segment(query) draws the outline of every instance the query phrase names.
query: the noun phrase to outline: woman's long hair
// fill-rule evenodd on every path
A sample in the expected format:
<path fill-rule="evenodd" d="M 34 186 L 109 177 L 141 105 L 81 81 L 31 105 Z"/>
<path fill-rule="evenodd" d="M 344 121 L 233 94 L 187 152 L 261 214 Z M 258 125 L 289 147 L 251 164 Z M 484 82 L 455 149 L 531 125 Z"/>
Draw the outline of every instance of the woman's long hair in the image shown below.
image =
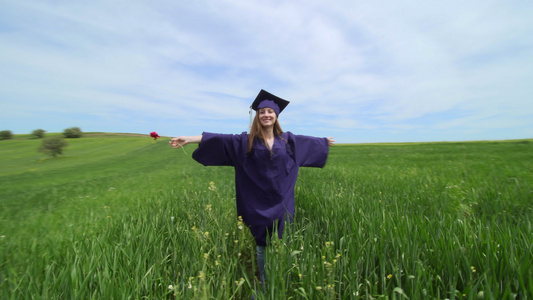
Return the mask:
<path fill-rule="evenodd" d="M 252 124 L 248 138 L 248 148 L 247 153 L 249 154 L 252 150 L 253 143 L 256 138 L 258 139 L 266 145 L 266 140 L 265 131 L 263 127 L 260 122 L 258 114 L 256 113 L 255 117 Z M 278 136 L 279 138 L 283 132 L 283 131 L 278 121 L 278 118 L 276 118 L 273 129 L 274 136 Z"/>

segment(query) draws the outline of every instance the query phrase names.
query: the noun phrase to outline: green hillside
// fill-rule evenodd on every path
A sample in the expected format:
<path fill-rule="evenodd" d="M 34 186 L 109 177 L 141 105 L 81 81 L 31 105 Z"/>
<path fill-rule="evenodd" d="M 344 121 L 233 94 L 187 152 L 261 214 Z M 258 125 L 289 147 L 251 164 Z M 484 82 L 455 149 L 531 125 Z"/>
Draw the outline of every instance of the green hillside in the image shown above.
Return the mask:
<path fill-rule="evenodd" d="M 233 169 L 229 167 L 204 167 L 190 158 L 195 145 L 176 150 L 168 146 L 168 138 L 154 140 L 147 136 L 94 133 L 79 139 L 69 139 L 63 155 L 52 159 L 37 151 L 42 141 L 25 136 L 0 142 L 0 299 L 140 299 L 249 299 L 252 292 L 256 299 L 293 299 L 422 298 L 452 299 L 533 297 L 533 236 L 533 144 L 531 140 L 494 142 L 339 145 L 332 148 L 325 169 L 301 168 L 296 190 L 296 222 L 289 236 L 267 248 L 268 284 L 263 291 L 257 288 L 254 241 L 235 215 Z"/>

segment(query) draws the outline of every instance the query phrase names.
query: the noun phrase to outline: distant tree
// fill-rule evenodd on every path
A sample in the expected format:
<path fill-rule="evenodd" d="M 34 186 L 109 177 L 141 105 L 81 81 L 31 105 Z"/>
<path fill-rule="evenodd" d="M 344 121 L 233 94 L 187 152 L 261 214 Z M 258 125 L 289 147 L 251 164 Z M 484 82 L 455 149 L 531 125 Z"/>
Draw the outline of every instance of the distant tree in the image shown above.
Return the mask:
<path fill-rule="evenodd" d="M 3 140 L 12 139 L 13 135 L 11 131 L 9 130 L 2 130 L 4 131 L 0 131 L 0 140 Z"/>
<path fill-rule="evenodd" d="M 64 139 L 63 137 L 58 135 L 59 136 L 54 136 L 43 139 L 42 145 L 39 149 L 39 151 L 47 154 L 53 157 L 57 157 L 59 155 L 63 153 L 63 147 L 67 146 L 68 144 Z"/>
<path fill-rule="evenodd" d="M 64 130 L 63 134 L 65 138 L 81 138 L 83 134 L 81 129 L 78 127 L 72 127 Z"/>
<path fill-rule="evenodd" d="M 44 136 L 45 130 L 41 129 L 37 129 L 32 131 L 32 135 L 36 137 L 37 138 L 43 138 Z"/>

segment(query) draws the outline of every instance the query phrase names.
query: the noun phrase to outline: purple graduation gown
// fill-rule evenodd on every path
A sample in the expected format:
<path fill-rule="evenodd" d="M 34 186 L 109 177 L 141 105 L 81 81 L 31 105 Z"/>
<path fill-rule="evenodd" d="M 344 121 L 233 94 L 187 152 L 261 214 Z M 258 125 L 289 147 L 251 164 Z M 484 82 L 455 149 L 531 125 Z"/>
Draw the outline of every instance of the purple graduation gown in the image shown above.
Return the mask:
<path fill-rule="evenodd" d="M 276 223 L 279 236 L 280 238 L 282 234 L 286 217 L 291 223 L 294 215 L 294 189 L 297 178 L 299 167 L 323 167 L 327 160 L 329 148 L 327 139 L 293 134 L 289 132 L 283 133 L 281 137 L 276 137 L 273 146 L 273 156 L 264 144 L 256 139 L 253 145 L 251 154 L 247 155 L 248 135 L 245 131 L 241 135 L 229 134 L 217 134 L 204 132 L 201 142 L 193 154 L 194 159 L 205 166 L 233 166 L 235 170 L 235 177 L 237 214 L 242 217 L 244 222 L 250 229 L 258 245 L 266 246 L 267 236 L 273 232 L 273 227 Z"/>

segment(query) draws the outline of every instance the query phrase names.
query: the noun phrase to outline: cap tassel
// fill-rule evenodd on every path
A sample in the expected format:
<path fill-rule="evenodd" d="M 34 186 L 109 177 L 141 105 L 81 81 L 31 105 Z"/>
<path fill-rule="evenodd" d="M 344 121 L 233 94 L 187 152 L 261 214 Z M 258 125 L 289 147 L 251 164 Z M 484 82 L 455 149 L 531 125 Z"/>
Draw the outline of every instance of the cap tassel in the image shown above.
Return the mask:
<path fill-rule="evenodd" d="M 250 106 L 249 115 L 249 130 L 251 130 L 252 122 L 252 109 Z"/>

